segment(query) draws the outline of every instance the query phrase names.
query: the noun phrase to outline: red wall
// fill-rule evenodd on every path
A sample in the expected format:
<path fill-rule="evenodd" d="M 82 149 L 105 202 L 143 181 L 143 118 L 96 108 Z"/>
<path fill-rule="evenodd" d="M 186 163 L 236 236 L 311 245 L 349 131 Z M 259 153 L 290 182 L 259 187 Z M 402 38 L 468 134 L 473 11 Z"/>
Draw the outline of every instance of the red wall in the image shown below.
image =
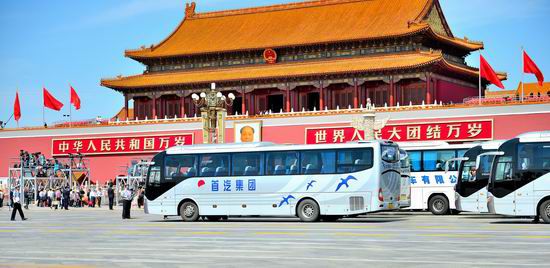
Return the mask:
<path fill-rule="evenodd" d="M 537 131 L 550 130 L 550 113 L 543 114 L 503 115 L 469 118 L 465 117 L 459 118 L 444 118 L 420 120 L 424 122 L 467 121 L 469 120 L 494 119 L 494 139 L 511 139 L 519 134 L 531 131 Z M 52 139 L 61 137 L 36 137 L 32 138 L 0 138 L 0 177 L 7 177 L 10 158 L 18 157 L 20 148 L 31 152 L 43 152 L 47 157 L 51 156 Z M 119 174 L 120 167 L 128 165 L 133 159 L 151 158 L 154 154 L 135 154 L 131 155 L 93 156 L 89 157 L 92 180 L 103 182 L 113 178 Z M 280 143 L 305 144 L 305 128 L 340 126 L 349 126 L 349 122 L 341 124 L 330 124 L 287 126 L 267 126 L 263 127 L 262 134 L 263 141 L 269 141 Z M 184 133 L 194 133 L 194 143 L 202 143 L 202 137 L 200 131 L 196 130 L 188 131 L 173 131 L 149 133 L 127 134 L 122 133 L 119 135 L 181 134 Z M 227 129 L 226 136 L 227 142 L 233 142 L 234 138 L 233 129 Z M 419 120 L 393 120 L 389 123 L 419 123 Z M 86 134 L 81 136 L 63 136 L 63 138 L 71 138 L 86 137 Z M 110 136 L 114 134 L 106 134 L 104 135 L 92 135 L 93 137 Z"/>
<path fill-rule="evenodd" d="M 454 103 L 462 103 L 465 98 L 479 95 L 477 88 L 473 88 L 456 84 L 451 82 L 441 80 L 437 80 L 436 97 L 437 102 L 443 101 L 445 103 L 453 102 Z"/>

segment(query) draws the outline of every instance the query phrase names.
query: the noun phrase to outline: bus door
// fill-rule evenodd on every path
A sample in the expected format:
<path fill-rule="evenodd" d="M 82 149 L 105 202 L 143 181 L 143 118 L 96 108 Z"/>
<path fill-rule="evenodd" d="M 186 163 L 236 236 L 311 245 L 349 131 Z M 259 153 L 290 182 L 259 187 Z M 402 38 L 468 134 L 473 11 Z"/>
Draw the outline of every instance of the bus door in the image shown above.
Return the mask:
<path fill-rule="evenodd" d="M 517 185 L 515 193 L 516 215 L 534 215 L 536 212 L 535 187 L 534 181 L 543 174 L 547 164 L 546 159 L 548 159 L 550 155 L 550 147 L 548 143 L 542 143 L 520 143 L 517 147 L 517 160 L 516 167 L 518 171 L 515 175 L 514 179 Z"/>

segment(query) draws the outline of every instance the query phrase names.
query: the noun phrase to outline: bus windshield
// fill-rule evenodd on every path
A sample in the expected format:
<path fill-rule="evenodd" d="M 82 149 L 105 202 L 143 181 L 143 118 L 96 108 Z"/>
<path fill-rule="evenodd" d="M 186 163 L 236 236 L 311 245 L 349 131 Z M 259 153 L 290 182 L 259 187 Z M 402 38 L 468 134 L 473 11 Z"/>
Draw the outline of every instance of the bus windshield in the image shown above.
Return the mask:
<path fill-rule="evenodd" d="M 383 161 L 391 163 L 395 163 L 399 161 L 399 150 L 397 146 L 393 145 L 385 145 L 381 146 L 381 158 Z"/>

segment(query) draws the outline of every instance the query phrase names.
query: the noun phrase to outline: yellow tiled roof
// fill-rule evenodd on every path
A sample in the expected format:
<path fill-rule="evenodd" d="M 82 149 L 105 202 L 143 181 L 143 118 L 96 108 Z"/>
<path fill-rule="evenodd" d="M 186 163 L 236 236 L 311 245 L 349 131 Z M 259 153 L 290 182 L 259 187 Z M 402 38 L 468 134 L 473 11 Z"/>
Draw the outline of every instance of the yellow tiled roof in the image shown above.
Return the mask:
<path fill-rule="evenodd" d="M 426 52 L 413 52 L 411 53 L 401 53 L 372 56 L 313 61 L 255 65 L 246 67 L 232 67 L 151 74 L 147 74 L 102 80 L 100 85 L 115 89 L 153 87 L 158 86 L 179 85 L 216 82 L 239 81 L 262 79 L 292 77 L 305 77 L 314 75 L 333 74 L 346 74 L 353 73 L 415 68 L 435 63 L 439 63 L 446 68 L 452 68 L 458 72 L 465 73 L 477 77 L 477 69 L 456 66 L 445 61 L 441 53 L 437 52 L 430 53 Z"/>
<path fill-rule="evenodd" d="M 436 0 L 320 0 L 263 7 L 207 13 L 195 13 L 189 10 L 185 18 L 171 35 L 159 44 L 135 50 L 126 50 L 126 56 L 137 59 L 222 52 L 284 47 L 296 45 L 319 44 L 352 40 L 362 40 L 402 36 L 430 30 L 430 26 L 423 20 Z M 468 49 L 475 49 L 481 46 L 477 43 L 472 43 L 452 37 L 446 37 L 435 34 L 437 38 L 441 38 Z"/>

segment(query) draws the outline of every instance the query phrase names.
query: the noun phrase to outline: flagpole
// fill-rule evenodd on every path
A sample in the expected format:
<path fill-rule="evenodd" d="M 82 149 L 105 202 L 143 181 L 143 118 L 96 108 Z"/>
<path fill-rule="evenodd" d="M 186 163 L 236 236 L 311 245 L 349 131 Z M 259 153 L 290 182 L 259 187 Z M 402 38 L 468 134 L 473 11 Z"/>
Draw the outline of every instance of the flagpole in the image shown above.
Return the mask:
<path fill-rule="evenodd" d="M 72 106 L 71 108 L 72 104 L 71 102 L 72 100 L 72 92 L 71 90 L 70 92 L 70 100 L 71 100 L 69 104 L 69 112 L 70 110 L 69 116 L 70 120 L 69 118 L 69 127 L 72 127 Z M 69 82 L 70 91 L 71 89 L 71 86 Z"/>
<path fill-rule="evenodd" d="M 521 48 L 521 84 L 521 102 L 523 102 L 524 96 L 524 92 L 523 90 L 525 86 L 525 81 L 524 83 L 523 78 L 525 75 L 525 69 L 524 71 L 525 65 L 525 56 L 524 58 L 525 51 L 525 47 L 524 49 L 522 45 Z"/>
<path fill-rule="evenodd" d="M 46 127 L 45 114 L 45 107 L 44 98 L 45 100 L 44 92 L 44 88 L 45 88 L 43 84 L 43 121 L 44 127 Z"/>
<path fill-rule="evenodd" d="M 479 51 L 480 59 L 480 64 L 478 76 L 478 82 L 479 98 L 479 103 L 480 107 L 482 103 L 481 96 L 481 51 Z"/>

